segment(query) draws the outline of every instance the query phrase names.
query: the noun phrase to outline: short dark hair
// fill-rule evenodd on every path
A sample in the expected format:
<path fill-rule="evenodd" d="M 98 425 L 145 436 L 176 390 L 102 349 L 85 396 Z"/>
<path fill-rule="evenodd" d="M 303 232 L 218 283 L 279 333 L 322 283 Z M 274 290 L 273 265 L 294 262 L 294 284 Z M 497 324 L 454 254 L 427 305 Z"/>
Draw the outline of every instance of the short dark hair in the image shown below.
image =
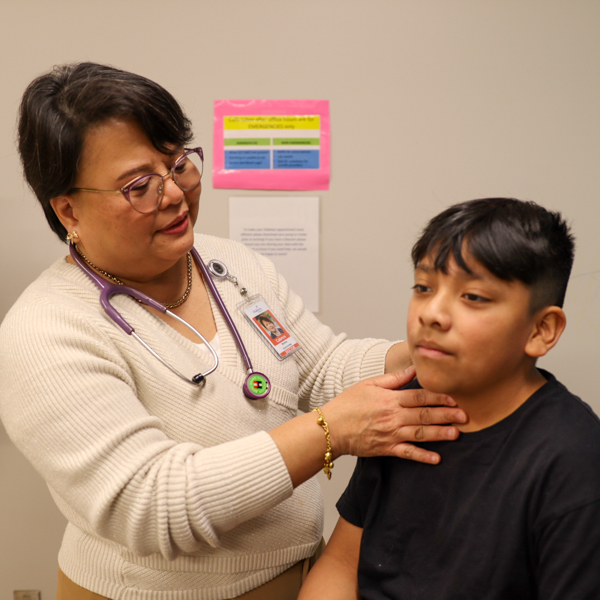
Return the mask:
<path fill-rule="evenodd" d="M 25 178 L 40 202 L 52 230 L 64 241 L 66 231 L 56 216 L 50 203 L 51 199 L 70 192 L 75 185 L 78 164 L 88 129 L 111 118 L 132 119 L 139 125 L 155 148 L 166 154 L 174 154 L 174 148 L 183 146 L 193 138 L 191 123 L 173 96 L 158 84 L 144 77 L 109 66 L 88 62 L 58 65 L 49 72 L 35 79 L 26 89 L 20 106 L 18 129 L 18 144 Z"/>
<path fill-rule="evenodd" d="M 435 269 L 446 273 L 449 259 L 453 258 L 461 269 L 470 273 L 463 254 L 465 247 L 472 256 L 495 276 L 506 281 L 518 280 L 531 289 L 531 307 L 532 313 L 545 306 L 563 306 L 568 281 L 574 258 L 574 238 L 568 225 L 559 213 L 550 211 L 533 202 L 507 198 L 488 198 L 469 201 L 451 206 L 429 221 L 412 250 L 412 259 L 415 269 L 424 257 L 431 257 Z"/>
<path fill-rule="evenodd" d="M 257 317 L 258 321 L 259 321 L 264 325 L 265 322 L 275 325 L 274 321 L 269 317 L 267 316 L 261 315 Z"/>

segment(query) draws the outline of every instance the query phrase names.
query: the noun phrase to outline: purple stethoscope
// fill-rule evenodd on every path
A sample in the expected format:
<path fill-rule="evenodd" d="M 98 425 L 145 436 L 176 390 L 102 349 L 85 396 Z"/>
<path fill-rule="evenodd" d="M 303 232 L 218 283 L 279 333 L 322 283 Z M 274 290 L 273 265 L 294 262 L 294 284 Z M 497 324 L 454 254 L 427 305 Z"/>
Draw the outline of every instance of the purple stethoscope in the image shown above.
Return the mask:
<path fill-rule="evenodd" d="M 206 377 L 217 369 L 219 362 L 218 356 L 208 341 L 189 323 L 152 298 L 130 286 L 119 285 L 106 280 L 96 273 L 85 263 L 76 250 L 75 245 L 71 243 L 69 247 L 70 255 L 76 263 L 100 289 L 100 303 L 107 315 L 129 335 L 133 336 L 137 340 L 156 358 L 170 370 L 184 380 L 194 385 L 200 385 Z M 214 362 L 213 366 L 205 372 L 194 375 L 191 379 L 181 373 L 166 361 L 135 333 L 133 328 L 114 307 L 110 302 L 111 297 L 117 294 L 127 294 L 142 303 L 172 317 L 185 326 L 200 338 L 212 355 Z M 192 248 L 191 253 L 207 284 L 228 326 L 243 359 L 247 374 L 242 388 L 245 396 L 252 401 L 264 398 L 269 394 L 271 385 L 267 375 L 254 371 L 248 354 L 237 329 L 211 277 L 207 268 L 196 249 Z M 215 274 L 221 275 L 220 270 L 226 269 L 220 261 L 213 261 L 218 263 L 219 268 Z"/>

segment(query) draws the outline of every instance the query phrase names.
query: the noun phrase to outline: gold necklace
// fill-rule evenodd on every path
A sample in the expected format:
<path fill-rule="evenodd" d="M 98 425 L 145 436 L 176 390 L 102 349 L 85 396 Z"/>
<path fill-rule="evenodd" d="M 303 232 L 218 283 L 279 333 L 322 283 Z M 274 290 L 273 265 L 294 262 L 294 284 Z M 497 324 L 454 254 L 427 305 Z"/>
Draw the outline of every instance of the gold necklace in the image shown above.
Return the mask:
<path fill-rule="evenodd" d="M 192 260 L 191 253 L 187 252 L 187 288 L 181 298 L 177 301 L 173 303 L 164 303 L 163 306 L 168 309 L 175 308 L 181 305 L 188 299 L 192 286 Z M 115 283 L 122 286 L 125 284 L 116 277 L 101 269 L 91 262 L 80 250 L 76 244 L 75 249 L 87 264 L 95 270 L 107 277 Z"/>

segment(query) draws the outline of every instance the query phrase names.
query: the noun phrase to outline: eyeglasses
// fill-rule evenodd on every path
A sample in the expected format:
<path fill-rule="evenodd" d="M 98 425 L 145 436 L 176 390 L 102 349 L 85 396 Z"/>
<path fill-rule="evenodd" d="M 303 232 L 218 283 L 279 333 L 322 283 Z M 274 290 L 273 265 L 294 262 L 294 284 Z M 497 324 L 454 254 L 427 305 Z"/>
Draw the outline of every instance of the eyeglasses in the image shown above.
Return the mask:
<path fill-rule="evenodd" d="M 73 188 L 72 191 L 80 191 L 98 193 L 121 193 L 136 211 L 143 213 L 153 212 L 159 206 L 164 194 L 164 179 L 170 176 L 176 185 L 184 192 L 192 191 L 199 185 L 203 171 L 203 151 L 201 147 L 186 149 L 183 155 L 178 158 L 168 173 L 164 176 L 154 173 L 146 174 L 136 178 L 118 190 L 101 190 L 85 188 Z"/>

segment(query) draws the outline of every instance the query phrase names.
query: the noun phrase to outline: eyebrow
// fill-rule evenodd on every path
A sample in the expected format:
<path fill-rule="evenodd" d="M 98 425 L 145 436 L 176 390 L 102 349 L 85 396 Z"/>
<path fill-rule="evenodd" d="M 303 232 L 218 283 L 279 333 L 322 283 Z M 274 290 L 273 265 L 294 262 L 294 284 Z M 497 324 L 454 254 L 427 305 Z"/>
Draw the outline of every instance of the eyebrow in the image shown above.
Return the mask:
<path fill-rule="evenodd" d="M 128 183 L 137 175 L 156 174 L 152 169 L 153 167 L 149 164 L 145 164 L 133 168 L 125 172 L 118 177 L 116 181 L 119 182 L 124 181 L 125 184 Z M 174 153 L 174 162 L 180 158 L 186 150 L 184 148 L 180 148 L 181 152 Z"/>
<path fill-rule="evenodd" d="M 151 165 L 146 164 L 145 165 L 141 165 L 125 172 L 118 177 L 116 181 L 119 183 L 122 182 L 126 184 L 130 181 L 137 175 L 143 175 L 153 173 Z"/>

